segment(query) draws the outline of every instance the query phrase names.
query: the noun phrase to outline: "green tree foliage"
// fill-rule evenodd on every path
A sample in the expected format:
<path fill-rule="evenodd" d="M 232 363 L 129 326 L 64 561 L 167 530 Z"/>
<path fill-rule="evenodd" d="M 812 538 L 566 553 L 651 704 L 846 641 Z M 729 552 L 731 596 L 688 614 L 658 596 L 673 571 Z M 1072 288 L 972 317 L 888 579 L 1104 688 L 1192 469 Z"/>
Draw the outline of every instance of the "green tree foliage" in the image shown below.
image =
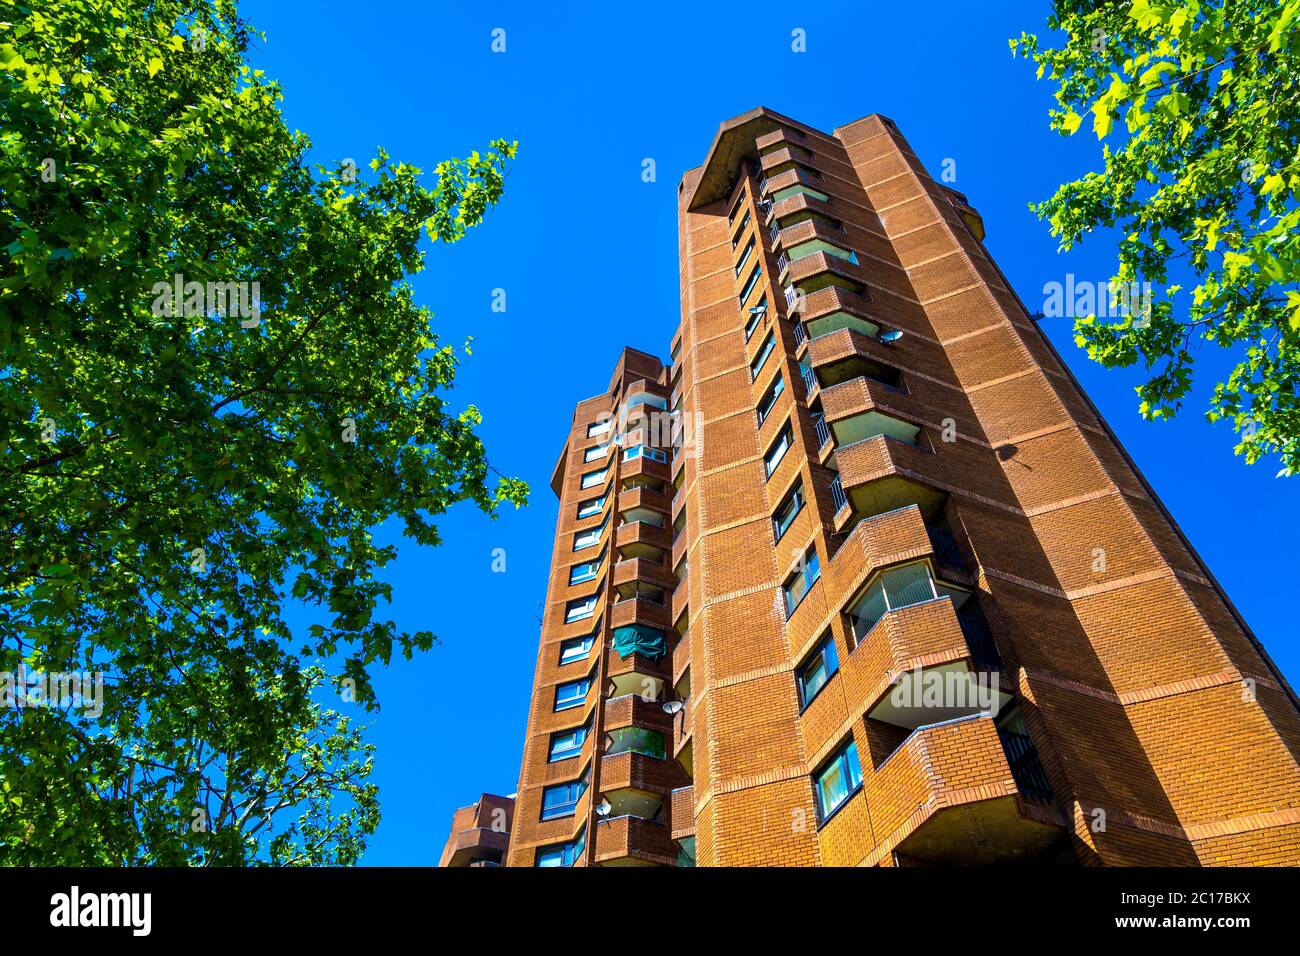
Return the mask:
<path fill-rule="evenodd" d="M 432 178 L 379 152 L 368 173 L 343 160 L 328 169 L 306 165 L 309 140 L 284 125 L 279 88 L 243 62 L 252 34 L 229 0 L 69 0 L 34 6 L 0 0 L 0 561 L 0 672 L 106 673 L 102 715 L 81 707 L 0 709 L 0 863 L 351 863 L 379 820 L 368 747 L 356 726 L 325 706 L 340 693 L 372 708 L 371 668 L 432 646 L 431 632 L 402 632 L 378 610 L 391 591 L 376 575 L 396 553 L 373 542 L 370 529 L 392 517 L 420 545 L 437 545 L 436 517 L 460 501 L 491 513 L 527 498 L 522 482 L 494 476 L 475 430 L 480 414 L 447 407 L 459 356 L 430 332 L 430 311 L 416 303 L 405 278 L 423 268 L 422 239 L 455 242 L 498 201 L 514 143 L 493 142 L 488 152 L 438 164 Z M 285 615 L 297 606 L 316 623 L 292 634 Z"/>
<path fill-rule="evenodd" d="M 1029 33 L 1011 41 L 1012 51 L 1032 58 L 1056 87 L 1051 126 L 1069 136 L 1088 126 L 1102 142 L 1104 169 L 1063 185 L 1052 198 L 1033 207 L 1069 250 L 1098 227 L 1114 228 L 1119 235 L 1117 281 L 1151 283 L 1155 294 L 1151 314 L 1107 323 L 1089 315 L 1076 321 L 1076 339 L 1092 358 L 1109 367 L 1143 364 L 1150 378 L 1138 388 L 1141 414 L 1151 420 L 1173 416 L 1191 390 L 1196 349 L 1204 342 L 1229 350 L 1235 366 L 1214 388 L 1206 417 L 1231 420 L 1240 436 L 1236 451 L 1251 463 L 1268 454 L 1278 454 L 1284 475 L 1300 471 L 1300 290 L 1300 207 L 1300 0 L 1059 0 L 1047 25 L 1060 33 L 1061 46 L 1049 48 Z"/>

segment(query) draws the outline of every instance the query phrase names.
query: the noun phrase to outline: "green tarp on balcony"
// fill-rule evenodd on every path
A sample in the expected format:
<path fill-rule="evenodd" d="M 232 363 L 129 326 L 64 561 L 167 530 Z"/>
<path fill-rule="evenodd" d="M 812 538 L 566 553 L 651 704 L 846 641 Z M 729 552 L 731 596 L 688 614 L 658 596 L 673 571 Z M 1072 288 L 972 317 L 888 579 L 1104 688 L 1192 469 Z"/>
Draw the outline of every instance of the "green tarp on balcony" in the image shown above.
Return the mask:
<path fill-rule="evenodd" d="M 663 631 L 642 625 L 631 625 L 614 629 L 614 647 L 623 659 L 631 654 L 638 653 L 652 660 L 657 660 L 664 656 L 666 649 L 666 638 Z"/>

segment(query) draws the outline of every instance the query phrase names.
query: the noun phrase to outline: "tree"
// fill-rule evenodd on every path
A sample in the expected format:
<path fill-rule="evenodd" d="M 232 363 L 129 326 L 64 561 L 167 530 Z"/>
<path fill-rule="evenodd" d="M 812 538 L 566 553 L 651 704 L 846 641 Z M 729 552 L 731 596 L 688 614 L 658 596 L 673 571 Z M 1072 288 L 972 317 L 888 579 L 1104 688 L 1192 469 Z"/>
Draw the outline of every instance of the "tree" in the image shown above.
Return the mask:
<path fill-rule="evenodd" d="M 475 430 L 481 418 L 472 405 L 458 413 L 445 402 L 461 357 L 436 337 L 405 278 L 423 268 L 422 238 L 454 243 L 498 201 L 515 144 L 495 140 L 487 153 L 441 162 L 426 185 L 420 170 L 379 153 L 361 177 L 351 159 L 309 168 L 309 139 L 288 130 L 279 110 L 280 89 L 244 63 L 252 33 L 230 0 L 158 0 L 149 4 L 67 0 L 40 9 L 0 0 L 0 349 L 0 502 L 0 675 L 103 675 L 102 712 L 60 692 L 44 707 L 0 707 L 0 863 L 353 863 L 379 820 L 367 746 L 358 728 L 327 706 L 337 692 L 372 709 L 371 668 L 432 646 L 430 631 L 405 632 L 379 612 L 391 589 L 377 576 L 396 550 L 375 544 L 370 529 L 392 517 L 420 546 L 439 544 L 435 518 L 457 502 L 471 502 L 488 514 L 526 501 L 526 485 L 493 472 Z M 295 634 L 285 619 L 297 607 L 316 621 Z"/>
<path fill-rule="evenodd" d="M 1093 359 L 1109 367 L 1143 364 L 1150 378 L 1138 388 L 1141 414 L 1148 419 L 1172 418 L 1191 390 L 1197 347 L 1207 343 L 1228 350 L 1235 367 L 1214 386 L 1206 418 L 1231 420 L 1240 438 L 1235 450 L 1250 463 L 1275 452 L 1286 476 L 1300 470 L 1300 290 L 1300 207 L 1300 29 L 1300 0 L 1058 0 L 1048 26 L 1064 34 L 1062 46 L 1046 48 L 1030 33 L 1011 41 L 1012 52 L 1031 57 L 1056 86 L 1051 126 L 1065 135 L 1076 134 L 1091 114 L 1091 129 L 1102 142 L 1103 171 L 1063 184 L 1052 198 L 1033 206 L 1068 251 L 1100 226 L 1119 233 L 1117 283 L 1152 283 L 1150 315 L 1130 314 L 1117 322 L 1100 321 L 1094 314 L 1076 320 L 1076 340 Z"/>

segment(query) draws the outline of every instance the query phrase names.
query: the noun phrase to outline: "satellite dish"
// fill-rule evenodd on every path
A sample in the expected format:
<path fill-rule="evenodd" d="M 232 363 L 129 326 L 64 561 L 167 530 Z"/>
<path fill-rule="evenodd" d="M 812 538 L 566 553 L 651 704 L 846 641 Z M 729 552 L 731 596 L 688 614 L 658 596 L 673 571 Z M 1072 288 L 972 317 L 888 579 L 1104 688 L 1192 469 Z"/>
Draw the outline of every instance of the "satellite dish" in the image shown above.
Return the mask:
<path fill-rule="evenodd" d="M 595 811 L 598 816 L 605 817 L 609 815 L 612 810 L 612 806 L 608 801 L 603 799 L 600 804 L 596 805 Z"/>
<path fill-rule="evenodd" d="M 670 715 L 674 715 L 682 711 L 684 704 L 680 701 L 669 701 L 662 704 L 662 710 Z"/>
<path fill-rule="evenodd" d="M 878 336 L 878 340 L 885 344 L 892 344 L 900 340 L 904 334 L 901 330 L 891 329 L 886 331 L 882 331 Z"/>

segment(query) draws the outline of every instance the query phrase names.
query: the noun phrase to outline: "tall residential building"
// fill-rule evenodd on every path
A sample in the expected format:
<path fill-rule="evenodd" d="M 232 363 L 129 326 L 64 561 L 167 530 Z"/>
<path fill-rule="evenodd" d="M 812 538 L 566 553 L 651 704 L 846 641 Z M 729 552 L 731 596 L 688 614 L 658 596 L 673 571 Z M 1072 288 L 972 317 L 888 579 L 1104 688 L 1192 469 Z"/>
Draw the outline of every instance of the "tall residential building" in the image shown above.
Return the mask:
<path fill-rule="evenodd" d="M 604 393 L 580 403 L 551 482 L 561 506 L 508 862 L 512 865 L 908 865 L 1011 862 L 1110 865 L 1300 864 L 1300 717 L 1295 696 L 987 254 L 982 220 L 965 196 L 930 178 L 892 121 L 874 114 L 827 134 L 763 108 L 723 123 L 703 163 L 678 186 L 682 323 L 670 346 L 671 365 L 628 348 Z"/>
<path fill-rule="evenodd" d="M 508 842 L 514 805 L 513 798 L 484 793 L 475 804 L 454 811 L 450 834 L 441 854 L 439 867 L 482 867 L 503 865 Z"/>

